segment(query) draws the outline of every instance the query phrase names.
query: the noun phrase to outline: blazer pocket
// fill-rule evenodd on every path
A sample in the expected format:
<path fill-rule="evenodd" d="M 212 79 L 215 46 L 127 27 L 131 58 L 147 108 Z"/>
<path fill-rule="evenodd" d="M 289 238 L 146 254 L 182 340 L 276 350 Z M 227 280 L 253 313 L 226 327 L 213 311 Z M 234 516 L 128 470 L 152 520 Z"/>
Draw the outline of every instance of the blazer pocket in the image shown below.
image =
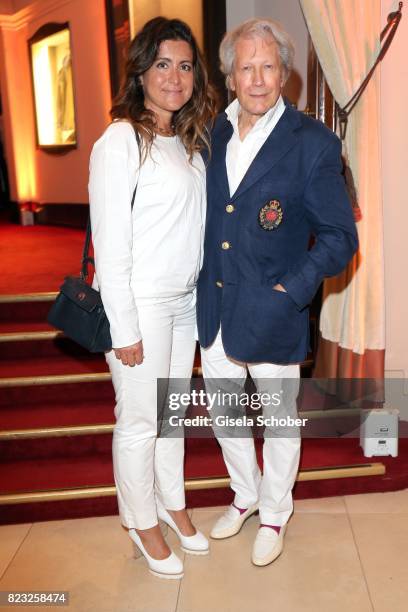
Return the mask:
<path fill-rule="evenodd" d="M 240 288 L 236 311 L 241 313 L 244 319 L 243 324 L 246 325 L 261 350 L 266 350 L 272 347 L 279 347 L 279 349 L 291 351 L 296 346 L 307 328 L 307 312 L 299 312 L 292 298 L 285 292 L 278 291 L 267 285 Z"/>

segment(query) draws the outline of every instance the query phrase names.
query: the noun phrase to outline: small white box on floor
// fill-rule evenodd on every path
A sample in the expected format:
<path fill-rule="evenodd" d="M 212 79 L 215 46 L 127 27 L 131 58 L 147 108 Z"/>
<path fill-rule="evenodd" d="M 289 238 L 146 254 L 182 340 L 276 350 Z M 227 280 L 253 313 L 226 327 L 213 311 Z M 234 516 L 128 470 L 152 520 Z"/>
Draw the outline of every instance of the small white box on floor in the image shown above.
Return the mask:
<path fill-rule="evenodd" d="M 398 457 L 398 421 L 399 411 L 396 409 L 384 409 L 363 410 L 361 413 L 360 430 L 360 444 L 366 457 L 381 456 L 386 456 L 390 455 L 393 457 Z"/>

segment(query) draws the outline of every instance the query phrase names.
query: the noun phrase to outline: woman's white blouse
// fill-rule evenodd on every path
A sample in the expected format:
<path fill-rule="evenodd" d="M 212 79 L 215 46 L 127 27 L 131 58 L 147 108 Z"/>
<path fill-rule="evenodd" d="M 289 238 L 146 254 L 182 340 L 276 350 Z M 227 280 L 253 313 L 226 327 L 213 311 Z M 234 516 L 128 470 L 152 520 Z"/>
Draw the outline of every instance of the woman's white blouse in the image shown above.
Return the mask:
<path fill-rule="evenodd" d="M 117 348 L 128 346 L 142 339 L 138 322 L 137 303 L 149 304 L 171 300 L 192 291 L 195 286 L 202 260 L 203 236 L 205 209 L 205 168 L 201 155 L 195 154 L 192 165 L 179 137 L 156 137 L 146 160 L 139 170 L 139 152 L 133 127 L 126 121 L 116 121 L 110 125 L 93 147 L 90 163 L 89 196 L 96 271 L 93 286 L 99 288 L 106 313 L 109 319 L 113 346 Z M 137 181 L 137 188 L 134 206 L 131 212 L 131 198 Z"/>

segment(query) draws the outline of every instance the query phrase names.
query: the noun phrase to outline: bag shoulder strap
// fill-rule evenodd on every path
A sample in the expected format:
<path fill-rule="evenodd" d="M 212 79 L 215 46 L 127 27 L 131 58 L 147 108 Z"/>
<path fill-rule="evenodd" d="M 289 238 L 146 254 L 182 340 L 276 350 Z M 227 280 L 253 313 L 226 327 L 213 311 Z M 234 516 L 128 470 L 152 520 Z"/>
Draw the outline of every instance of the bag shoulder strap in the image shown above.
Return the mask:
<path fill-rule="evenodd" d="M 91 239 L 91 221 L 90 214 L 88 214 L 85 239 L 84 244 L 81 262 L 81 269 L 80 276 L 83 280 L 87 279 L 89 274 L 88 269 L 88 264 L 92 264 L 94 267 L 94 258 L 89 256 L 89 251 Z M 134 131 L 139 151 L 139 160 L 141 157 L 141 142 L 139 133 L 135 129 Z M 131 210 L 133 210 L 134 203 L 138 184 L 138 179 L 133 191 L 131 202 Z"/>

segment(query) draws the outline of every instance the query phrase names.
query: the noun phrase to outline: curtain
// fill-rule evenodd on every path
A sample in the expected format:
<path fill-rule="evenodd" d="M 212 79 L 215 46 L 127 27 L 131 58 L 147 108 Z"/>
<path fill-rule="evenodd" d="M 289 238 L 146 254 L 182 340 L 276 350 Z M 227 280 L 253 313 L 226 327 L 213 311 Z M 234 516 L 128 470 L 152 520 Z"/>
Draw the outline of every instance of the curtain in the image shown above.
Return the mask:
<path fill-rule="evenodd" d="M 354 178 L 361 215 L 357 223 L 360 245 L 359 252 L 340 276 L 324 281 L 323 300 L 320 319 L 320 339 L 315 372 L 315 376 L 325 378 L 384 377 L 385 321 L 383 231 L 380 166 L 379 117 L 379 74 L 377 70 L 349 118 L 344 148 Z M 302 8 L 310 35 L 329 87 L 337 103 L 343 107 L 356 91 L 373 64 L 380 49 L 381 4 L 379 0 L 364 2 L 360 0 L 299 0 Z"/>

